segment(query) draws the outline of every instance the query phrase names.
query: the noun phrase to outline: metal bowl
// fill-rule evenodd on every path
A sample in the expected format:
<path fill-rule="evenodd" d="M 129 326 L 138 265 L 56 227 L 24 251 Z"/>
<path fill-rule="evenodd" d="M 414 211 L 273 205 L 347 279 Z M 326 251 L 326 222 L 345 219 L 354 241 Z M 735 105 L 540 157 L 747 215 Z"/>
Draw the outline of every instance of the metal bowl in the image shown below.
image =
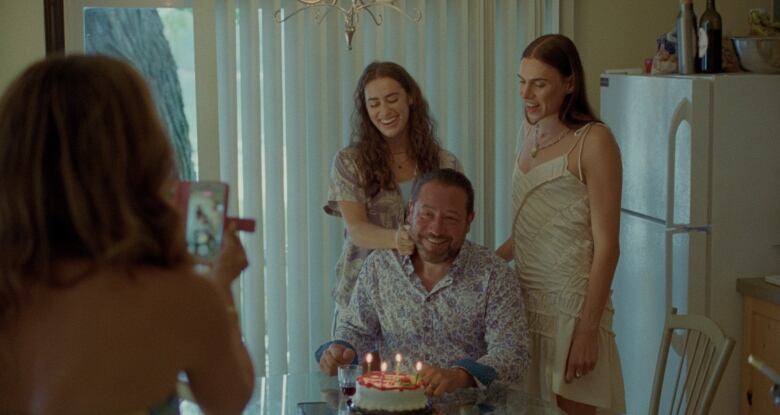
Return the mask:
<path fill-rule="evenodd" d="M 741 66 L 745 70 L 756 73 L 763 73 L 767 74 L 780 73 L 780 36 L 768 37 L 733 37 L 732 41 Z"/>

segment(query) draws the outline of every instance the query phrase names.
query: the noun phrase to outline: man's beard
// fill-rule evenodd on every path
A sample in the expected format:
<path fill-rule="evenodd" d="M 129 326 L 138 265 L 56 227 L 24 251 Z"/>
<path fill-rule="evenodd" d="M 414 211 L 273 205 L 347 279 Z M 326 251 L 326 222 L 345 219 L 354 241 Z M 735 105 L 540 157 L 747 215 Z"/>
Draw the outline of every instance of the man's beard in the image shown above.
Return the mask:
<path fill-rule="evenodd" d="M 416 245 L 416 249 L 422 260 L 427 263 L 436 264 L 442 263 L 454 260 L 460 250 L 460 246 L 453 246 L 453 238 L 447 238 L 446 247 L 443 251 L 436 250 L 436 252 L 432 252 L 425 247 L 424 239 L 427 237 L 425 236 L 418 238 L 415 244 Z"/>

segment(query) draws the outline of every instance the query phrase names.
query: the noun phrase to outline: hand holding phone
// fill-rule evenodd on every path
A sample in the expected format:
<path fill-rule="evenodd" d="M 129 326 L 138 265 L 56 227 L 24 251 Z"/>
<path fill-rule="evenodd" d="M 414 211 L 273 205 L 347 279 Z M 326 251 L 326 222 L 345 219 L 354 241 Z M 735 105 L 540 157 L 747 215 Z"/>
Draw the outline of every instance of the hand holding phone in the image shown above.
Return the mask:
<path fill-rule="evenodd" d="M 180 182 L 178 194 L 179 203 L 183 208 L 186 219 L 185 235 L 189 252 L 198 260 L 208 263 L 212 262 L 220 252 L 226 218 L 228 191 L 228 184 L 217 182 Z"/>
<path fill-rule="evenodd" d="M 249 264 L 245 251 L 238 237 L 235 223 L 228 223 L 225 230 L 223 244 L 222 248 L 218 256 L 214 259 L 213 267 L 210 273 L 214 279 L 218 283 L 229 291 L 232 283 Z"/>
<path fill-rule="evenodd" d="M 209 181 L 187 182 L 179 182 L 177 189 L 177 202 L 186 219 L 185 234 L 189 252 L 201 263 L 211 264 L 219 254 L 223 243 L 225 229 L 231 227 L 235 230 L 254 232 L 256 224 L 254 220 L 226 216 L 227 209 L 229 188 L 226 183 Z"/>
<path fill-rule="evenodd" d="M 187 239 L 187 248 L 193 256 L 206 262 L 211 262 L 217 257 L 222 246 L 222 236 L 225 224 L 225 215 L 227 211 L 228 186 L 224 183 L 214 182 L 187 182 L 183 183 L 187 189 L 187 227 L 186 231 Z"/>

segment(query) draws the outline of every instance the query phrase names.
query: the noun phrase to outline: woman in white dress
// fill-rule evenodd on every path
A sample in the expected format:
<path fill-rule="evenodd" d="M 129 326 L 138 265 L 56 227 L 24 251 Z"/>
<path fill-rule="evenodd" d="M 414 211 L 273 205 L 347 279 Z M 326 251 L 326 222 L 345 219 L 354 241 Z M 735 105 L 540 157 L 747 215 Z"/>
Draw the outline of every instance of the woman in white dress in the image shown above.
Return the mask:
<path fill-rule="evenodd" d="M 594 114 L 586 98 L 582 65 L 575 45 L 563 35 L 545 35 L 533 41 L 523 53 L 519 71 L 520 91 L 525 107 L 524 141 L 516 159 L 513 177 L 513 221 L 511 237 L 497 249 L 497 254 L 507 260 L 514 260 L 522 283 L 530 330 L 532 363 L 524 381 L 526 391 L 552 402 L 569 414 L 625 413 L 623 384 L 619 358 L 612 328 L 613 310 L 610 299 L 610 289 L 619 254 L 619 223 L 622 175 L 619 149 L 611 132 Z"/>

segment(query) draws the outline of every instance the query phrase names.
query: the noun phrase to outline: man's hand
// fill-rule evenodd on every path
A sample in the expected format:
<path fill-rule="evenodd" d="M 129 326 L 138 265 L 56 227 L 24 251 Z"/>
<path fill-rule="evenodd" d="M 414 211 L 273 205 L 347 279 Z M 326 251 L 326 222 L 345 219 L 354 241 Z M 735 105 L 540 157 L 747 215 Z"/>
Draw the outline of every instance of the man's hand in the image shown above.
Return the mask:
<path fill-rule="evenodd" d="M 476 382 L 468 372 L 460 368 L 445 369 L 426 365 L 419 371 L 420 381 L 425 387 L 425 393 L 429 396 L 439 396 L 456 390 L 462 388 L 476 386 Z"/>
<path fill-rule="evenodd" d="M 329 376 L 333 376 L 337 374 L 338 366 L 352 363 L 356 355 L 354 350 L 343 345 L 334 343 L 329 346 L 322 355 L 319 364 L 323 373 Z"/>

